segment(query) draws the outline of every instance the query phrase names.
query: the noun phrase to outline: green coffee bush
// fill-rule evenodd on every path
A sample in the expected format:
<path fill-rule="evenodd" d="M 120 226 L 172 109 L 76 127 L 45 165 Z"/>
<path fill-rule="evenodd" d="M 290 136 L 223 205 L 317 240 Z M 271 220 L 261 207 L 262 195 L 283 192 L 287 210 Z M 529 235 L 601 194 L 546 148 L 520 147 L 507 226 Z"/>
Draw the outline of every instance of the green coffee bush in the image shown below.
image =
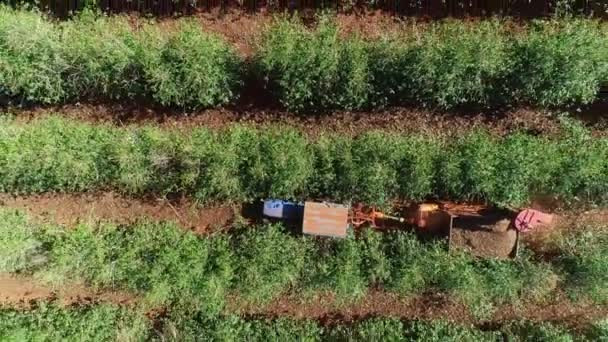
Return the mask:
<path fill-rule="evenodd" d="M 18 193 L 27 192 L 64 191 L 84 191 L 100 187 L 107 184 L 115 175 L 111 166 L 113 162 L 108 147 L 114 136 L 112 130 L 102 127 L 95 127 L 58 119 L 50 119 L 40 123 L 34 123 L 25 126 L 8 124 L 0 126 L 0 187 L 0 191 Z"/>
<path fill-rule="evenodd" d="M 65 22 L 52 22 L 37 12 L 10 9 L 2 5 L 0 9 L 0 95 L 18 103 L 51 104 L 80 100 L 103 99 L 151 99 L 163 105 L 184 108 L 199 108 L 219 106 L 230 103 L 238 97 L 242 74 L 242 62 L 230 46 L 218 37 L 202 32 L 199 26 L 188 20 L 180 21 L 175 29 L 167 33 L 162 31 L 156 26 L 147 24 L 137 33 L 124 17 L 107 17 L 86 11 Z"/>
<path fill-rule="evenodd" d="M 0 96 L 8 97 L 18 104 L 39 103 L 47 104 L 61 102 L 67 98 L 63 75 L 70 63 L 61 52 L 62 46 L 60 36 L 54 25 L 37 12 L 14 10 L 0 4 Z"/>
<path fill-rule="evenodd" d="M 416 103 L 448 109 L 453 107 L 465 105 L 491 106 L 504 102 L 505 92 L 503 88 L 511 67 L 508 52 L 510 44 L 503 22 L 496 20 L 489 20 L 473 24 L 463 23 L 459 21 L 450 21 L 429 25 L 412 48 L 413 59 L 402 71 L 404 80 L 411 82 L 410 94 L 403 94 L 413 99 Z"/>
<path fill-rule="evenodd" d="M 434 198 L 461 200 L 479 200 L 507 207 L 520 207 L 528 204 L 538 196 L 552 196 L 560 200 L 583 204 L 605 204 L 608 178 L 608 139 L 597 137 L 592 139 L 583 127 L 565 123 L 561 134 L 550 138 L 517 133 L 502 137 L 494 137 L 483 131 L 474 132 L 450 141 L 435 137 L 375 132 L 353 137 L 335 135 L 307 138 L 293 129 L 270 126 L 260 129 L 237 125 L 228 129 L 216 131 L 200 128 L 188 133 L 149 127 L 112 128 L 107 126 L 94 126 L 51 117 L 22 125 L 7 118 L 0 127 L 0 190 L 12 193 L 36 193 L 52 191 L 84 191 L 113 188 L 128 194 L 190 195 L 201 202 L 250 200 L 269 197 L 290 199 L 323 198 L 338 201 L 364 201 L 368 203 L 382 205 L 396 199 L 419 200 Z"/>
<path fill-rule="evenodd" d="M 105 304 L 74 306 L 65 306 L 55 303 L 42 302 L 29 308 L 15 308 L 3 307 L 0 311 L 0 334 L 3 340 L 10 341 L 112 341 L 120 340 L 129 341 L 140 341 L 147 340 L 155 335 L 152 329 L 152 323 L 142 314 L 136 310 L 116 305 Z"/>
<path fill-rule="evenodd" d="M 150 224 L 142 223 L 131 229 L 108 224 L 94 225 L 81 225 L 69 234 L 51 230 L 47 232 L 46 242 L 50 249 L 47 268 L 39 273 L 39 277 L 54 284 L 63 284 L 67 280 L 82 282 L 102 288 L 120 288 L 144 295 L 146 301 L 153 305 L 168 303 L 180 303 L 216 312 L 222 308 L 225 293 L 233 275 L 233 258 L 226 237 L 218 237 L 214 239 L 199 239 L 193 234 L 180 230 L 173 224 Z"/>
<path fill-rule="evenodd" d="M 421 320 L 411 321 L 388 317 L 361 318 L 352 322 L 329 324 L 308 319 L 248 317 L 231 314 L 213 315 L 202 310 L 183 310 L 178 307 L 171 307 L 153 323 L 137 309 L 106 304 L 96 304 L 74 307 L 63 307 L 57 304 L 40 303 L 40 305 L 29 309 L 15 308 L 0 308 L 0 335 L 11 341 L 34 340 L 38 341 L 57 340 L 97 341 L 104 340 L 117 340 L 138 341 L 149 340 L 182 341 L 212 340 L 229 341 L 239 340 L 254 341 L 391 341 L 411 340 L 435 342 L 444 341 L 490 342 L 508 341 L 574 341 L 583 340 L 606 341 L 606 330 L 572 329 L 553 323 L 534 323 L 530 321 L 507 321 L 481 329 L 472 325 L 442 320 L 425 321 Z"/>
<path fill-rule="evenodd" d="M 588 19 L 567 18 L 537 21 L 527 26 L 514 27 L 514 23 L 494 19 L 471 23 L 448 21 L 417 25 L 398 36 L 386 35 L 372 41 L 353 35 L 343 35 L 331 17 L 322 15 L 315 29 L 309 29 L 296 19 L 278 18 L 264 33 L 251 63 L 240 58 L 229 44 L 217 36 L 203 32 L 195 20 L 181 20 L 169 30 L 148 22 L 135 30 L 124 17 L 108 17 L 86 11 L 64 22 L 52 21 L 35 11 L 15 10 L 2 5 L 0 9 L 0 100 L 20 104 L 49 104 L 93 100 L 145 100 L 166 106 L 188 109 L 214 107 L 233 103 L 239 96 L 245 75 L 251 75 L 255 84 L 265 84 L 275 99 L 288 109 L 299 112 L 372 109 L 393 105 L 419 105 L 449 109 L 457 107 L 492 107 L 513 105 L 558 106 L 589 103 L 595 100 L 601 83 L 608 78 L 608 43 L 604 24 Z"/>
<path fill-rule="evenodd" d="M 131 291 L 139 295 L 149 305 L 174 305 L 187 310 L 203 310 L 217 315 L 222 310 L 228 293 L 257 305 L 287 293 L 330 291 L 340 302 L 361 298 L 372 287 L 405 296 L 419 295 L 431 289 L 451 296 L 467 305 L 477 315 L 488 315 L 498 305 L 544 300 L 560 283 L 572 294 L 585 294 L 600 302 L 605 302 L 606 262 L 605 233 L 588 229 L 575 238 L 563 240 L 563 257 L 547 262 L 535 260 L 525 248 L 516 260 L 479 259 L 465 253 L 449 252 L 444 242 L 423 242 L 412 233 L 401 231 L 380 232 L 368 231 L 356 238 L 353 233 L 344 239 L 336 239 L 295 236 L 275 224 L 258 227 L 237 227 L 226 234 L 198 236 L 171 223 L 138 223 L 127 227 L 104 223 L 86 223 L 69 230 L 55 225 L 41 225 L 26 220 L 22 214 L 3 210 L 0 217 L 9 229 L 0 229 L 0 241 L 12 251 L 7 265 L 1 265 L 7 272 L 30 272 L 35 278 L 59 285 L 74 282 L 110 289 Z M 20 250 L 29 251 L 31 239 L 38 241 L 37 254 L 45 257 L 40 261 L 27 257 Z"/>
<path fill-rule="evenodd" d="M 511 72 L 511 79 L 508 84 L 517 102 L 542 106 L 558 106 L 571 104 L 590 103 L 596 99 L 601 83 L 607 79 L 608 73 L 608 61 L 606 57 L 608 50 L 608 44 L 604 27 L 599 22 L 581 19 L 563 19 L 550 21 L 534 21 L 527 33 L 514 41 L 512 58 L 515 63 Z"/>
<path fill-rule="evenodd" d="M 144 83 L 141 57 L 137 53 L 141 43 L 131 27 L 126 17 L 103 17 L 87 10 L 79 14 L 76 18 L 61 23 L 57 28 L 61 36 L 61 54 L 68 63 L 64 76 L 65 90 L 70 99 L 129 99 L 144 95 Z"/>
<path fill-rule="evenodd" d="M 47 260 L 46 252 L 43 246 L 43 242 L 37 232 L 24 216 L 18 213 L 6 211 L 2 213 L 2 219 L 0 222 L 0 243 L 3 247 L 0 251 L 0 272 L 24 272 L 31 271 L 37 267 L 45 264 Z"/>
<path fill-rule="evenodd" d="M 334 23 L 327 17 L 322 17 L 315 31 L 308 30 L 295 19 L 286 19 L 278 20 L 265 32 L 256 56 L 257 73 L 267 82 L 267 86 L 284 107 L 297 112 L 336 109 L 361 109 L 368 105 L 370 90 L 369 60 L 366 43 L 355 37 L 342 40 Z"/>
<path fill-rule="evenodd" d="M 153 30 L 151 34 L 158 36 L 166 35 L 160 47 L 147 53 L 142 54 L 146 84 L 153 99 L 162 105 L 186 108 L 213 107 L 228 104 L 238 97 L 238 92 L 242 82 L 241 62 L 233 49 L 224 41 L 218 37 L 202 32 L 198 24 L 192 21 L 182 21 L 176 31 L 168 34 L 161 33 L 157 30 Z"/>
<path fill-rule="evenodd" d="M 309 255 L 310 247 L 305 239 L 290 236 L 283 231 L 282 227 L 271 225 L 257 229 L 246 227 L 244 233 L 236 238 L 233 248 L 236 252 L 238 259 L 236 273 L 236 279 L 238 279 L 237 289 L 245 298 L 256 303 L 261 304 L 287 291 L 299 281 L 302 273 L 307 264 L 313 261 Z"/>
<path fill-rule="evenodd" d="M 587 231 L 583 229 L 577 230 L 577 233 L 559 241 L 560 256 L 558 259 L 558 263 L 567 275 L 567 281 L 566 286 L 572 296 L 579 298 L 589 298 L 599 303 L 608 303 L 608 290 L 605 285 L 608 280 L 608 235 L 605 231 L 604 226 L 596 231 Z"/>

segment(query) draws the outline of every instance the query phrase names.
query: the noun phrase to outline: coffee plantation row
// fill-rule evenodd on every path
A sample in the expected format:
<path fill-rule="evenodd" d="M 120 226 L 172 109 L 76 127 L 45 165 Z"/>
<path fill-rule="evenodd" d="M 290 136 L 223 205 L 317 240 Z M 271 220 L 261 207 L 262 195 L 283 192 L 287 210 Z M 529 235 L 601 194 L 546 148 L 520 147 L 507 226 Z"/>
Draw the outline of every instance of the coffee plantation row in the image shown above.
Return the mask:
<path fill-rule="evenodd" d="M 89 100 L 138 100 L 154 104 L 187 109 L 215 107 L 236 102 L 248 81 L 261 90 L 258 96 L 268 97 L 292 111 L 305 112 L 339 109 L 360 110 L 399 105 L 427 106 L 448 109 L 456 107 L 495 107 L 507 105 L 559 106 L 594 102 L 608 71 L 608 37 L 605 24 L 589 19 L 560 19 L 536 21 L 524 25 L 497 19 L 469 22 L 446 21 L 430 24 L 416 24 L 404 33 L 370 41 L 356 35 L 342 36 L 329 16 L 321 17 L 315 29 L 309 29 L 294 19 L 279 18 L 262 33 L 253 55 L 247 58 L 239 56 L 229 44 L 220 37 L 203 32 L 199 24 L 190 19 L 181 20 L 172 28 L 151 23 L 134 29 L 126 17 L 105 17 L 86 12 L 68 21 L 52 21 L 37 13 L 0 6 L 0 99 L 16 104 L 51 104 Z"/>
<path fill-rule="evenodd" d="M 187 131 L 146 126 L 122 127 L 88 124 L 55 117 L 23 123 L 5 116 L 0 122 L 0 192 L 21 194 L 52 192 L 75 192 L 105 190 L 116 190 L 129 195 L 183 195 L 196 199 L 199 203 L 220 202 L 237 202 L 268 198 L 303 199 L 320 198 L 346 202 L 351 200 L 383 205 L 395 200 L 447 199 L 452 200 L 479 200 L 505 207 L 522 207 L 539 198 L 552 198 L 566 204 L 605 204 L 608 191 L 608 137 L 595 137 L 578 123 L 565 118 L 560 134 L 542 137 L 518 132 L 500 138 L 482 130 L 469 132 L 457 138 L 377 132 L 371 132 L 352 137 L 338 134 L 325 134 L 309 138 L 294 129 L 276 126 L 256 128 L 236 124 L 226 129 L 195 128 Z"/>
<path fill-rule="evenodd" d="M 110 223 L 85 223 L 72 227 L 34 223 L 18 212 L 2 210 L 0 214 L 0 241 L 4 247 L 0 252 L 0 272 L 28 274 L 39 280 L 55 286 L 84 283 L 97 288 L 127 291 L 139 296 L 141 301 L 153 307 L 166 305 L 201 310 L 209 314 L 220 314 L 225 309 L 227 295 L 238 295 L 242 302 L 262 305 L 290 292 L 301 296 L 329 291 L 338 300 L 344 303 L 363 298 L 370 289 L 379 289 L 407 297 L 421 295 L 430 290 L 450 296 L 467 307 L 477 317 L 490 317 L 500 305 L 541 303 L 556 291 L 565 291 L 573 297 L 601 304 L 608 302 L 608 293 L 604 286 L 607 280 L 608 236 L 605 229 L 585 227 L 553 243 L 561 254 L 547 261 L 537 260 L 531 250 L 524 249 L 518 258 L 506 260 L 476 258 L 467 253 L 448 252 L 444 242 L 422 242 L 413 234 L 405 231 L 381 232 L 366 229 L 357 239 L 352 235 L 345 239 L 322 239 L 290 233 L 278 225 L 249 226 L 237 224 L 225 233 L 198 236 L 172 223 L 142 223 L 121 227 Z"/>
<path fill-rule="evenodd" d="M 373 318 L 352 324 L 338 324 L 326 326 L 312 320 L 276 319 L 246 319 L 236 316 L 209 317 L 203 312 L 173 312 L 155 325 L 143 313 L 112 305 L 92 305 L 73 308 L 67 308 L 41 303 L 38 307 L 26 310 L 0 309 L 0 335 L 11 341 L 208 341 L 353 341 L 402 341 L 449 342 L 467 341 L 471 342 L 506 341 L 602 341 L 608 337 L 608 321 L 592 322 L 587 330 L 575 332 L 551 323 L 509 322 L 492 329 L 484 329 L 442 321 L 401 321 L 389 318 Z"/>
<path fill-rule="evenodd" d="M 92 305 L 73 308 L 65 308 L 41 303 L 38 307 L 28 310 L 0 309 L 0 335 L 11 341 L 179 341 L 315 341 L 391 341 L 412 340 L 430 342 L 457 342 L 461 341 L 476 342 L 497 341 L 604 341 L 608 336 L 608 321 L 591 322 L 590 327 L 582 331 L 575 332 L 551 323 L 535 323 L 523 321 L 505 323 L 490 330 L 441 321 L 430 322 L 420 321 L 401 321 L 389 318 L 373 318 L 350 324 L 345 323 L 327 326 L 311 320 L 277 319 L 246 319 L 236 316 L 210 316 L 202 312 L 172 312 L 154 325 L 143 313 L 112 305 Z"/>

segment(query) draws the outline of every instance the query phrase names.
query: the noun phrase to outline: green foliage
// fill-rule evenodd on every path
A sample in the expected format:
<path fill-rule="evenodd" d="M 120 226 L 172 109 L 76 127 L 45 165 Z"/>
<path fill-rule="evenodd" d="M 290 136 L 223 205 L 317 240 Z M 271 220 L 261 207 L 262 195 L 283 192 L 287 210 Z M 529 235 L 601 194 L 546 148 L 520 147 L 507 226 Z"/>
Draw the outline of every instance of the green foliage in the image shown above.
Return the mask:
<path fill-rule="evenodd" d="M 367 105 L 370 88 L 369 56 L 366 45 L 361 39 L 354 37 L 344 40 L 340 38 L 337 26 L 326 16 L 322 16 L 315 31 L 309 31 L 295 17 L 290 19 L 279 19 L 264 33 L 263 40 L 257 52 L 256 63 L 260 77 L 267 81 L 268 87 L 286 108 L 299 112 L 341 108 L 348 109 L 360 109 Z"/>
<path fill-rule="evenodd" d="M 405 340 L 434 342 L 445 341 L 487 341 L 498 340 L 499 334 L 496 332 L 483 332 L 472 327 L 460 326 L 455 324 L 442 321 L 437 321 L 427 322 L 419 321 L 403 322 L 396 319 L 386 318 L 375 318 L 355 323 L 353 326 L 338 326 L 330 330 L 328 334 L 328 340 L 333 341 L 401 341 Z"/>
<path fill-rule="evenodd" d="M 195 22 L 183 21 L 176 31 L 168 35 L 159 49 L 153 50 L 147 54 L 144 63 L 145 80 L 154 100 L 162 105 L 192 108 L 201 107 L 212 107 L 226 104 L 238 98 L 238 89 L 241 84 L 241 63 L 236 54 L 229 45 L 218 37 L 202 32 L 199 26 Z M 156 29 L 152 34 L 163 36 Z"/>
<path fill-rule="evenodd" d="M 516 41 L 513 45 L 513 58 L 515 65 L 511 72 L 512 78 L 509 83 L 516 101 L 543 106 L 557 106 L 576 103 L 589 103 L 596 99 L 601 83 L 606 80 L 608 69 L 606 55 L 608 47 L 605 37 L 605 31 L 598 22 L 580 19 L 565 19 L 552 21 L 538 21 L 533 23 L 528 33 Z"/>
<path fill-rule="evenodd" d="M 3 341 L 103 341 L 134 341 L 147 339 L 151 334 L 151 324 L 143 316 L 125 309 L 109 305 L 102 305 L 65 309 L 58 306 L 42 303 L 38 306 L 25 312 L 14 309 L 4 308 L 0 310 L 0 335 Z"/>
<path fill-rule="evenodd" d="M 0 245 L 2 245 L 2 249 L 0 249 L 0 272 L 23 272 L 32 270 L 32 269 L 45 263 L 47 259 L 45 250 L 35 229 L 29 224 L 24 216 L 19 213 L 6 210 L 2 210 L 0 224 Z"/>
<path fill-rule="evenodd" d="M 552 173 L 551 184 L 547 192 L 559 194 L 577 193 L 576 197 L 571 200 L 585 201 L 590 198 L 594 198 L 599 202 L 605 202 L 608 192 L 608 182 L 597 182 L 607 174 L 608 146 L 607 141 L 592 137 L 589 131 L 585 129 L 581 123 L 573 120 L 562 120 L 564 128 L 563 134 L 564 138 L 555 146 L 546 145 L 544 149 L 557 149 L 557 151 L 547 150 L 552 153 L 547 153 L 557 165 L 549 172 Z M 562 158 L 554 158 L 558 155 L 569 156 Z M 570 196 L 562 196 L 563 199 Z"/>
<path fill-rule="evenodd" d="M 142 66 L 137 54 L 139 42 L 126 17 L 100 17 L 96 14 L 87 10 L 78 15 L 76 19 L 62 22 L 58 31 L 62 38 L 61 51 L 63 58 L 69 62 L 63 76 L 67 95 L 71 99 L 105 99 L 129 99 L 141 95 L 144 91 Z"/>
<path fill-rule="evenodd" d="M 325 245 L 321 245 L 319 252 L 319 261 L 313 275 L 317 286 L 334 291 L 338 298 L 348 300 L 357 299 L 363 297 L 367 291 L 368 285 L 362 266 L 363 260 L 363 255 L 360 243 L 352 233 L 345 239 L 339 239 L 327 241 Z"/>
<path fill-rule="evenodd" d="M 237 288 L 240 293 L 249 300 L 259 303 L 263 303 L 284 292 L 297 283 L 305 267 L 311 262 L 310 247 L 306 241 L 289 235 L 282 231 L 281 226 L 271 225 L 257 229 L 244 227 L 245 232 L 236 239 L 233 248 L 236 252 L 237 262 L 236 279 L 238 279 Z"/>
<path fill-rule="evenodd" d="M 511 69 L 508 53 L 509 41 L 503 23 L 497 20 L 489 20 L 473 25 L 455 21 L 449 21 L 431 25 L 421 36 L 413 48 L 413 62 L 403 70 L 403 77 L 412 83 L 411 94 L 404 94 L 418 103 L 446 108 L 464 105 L 490 106 L 503 102 L 504 92 L 503 88 L 505 79 Z"/>
<path fill-rule="evenodd" d="M 63 74 L 70 62 L 61 54 L 61 43 L 60 36 L 52 23 L 42 17 L 39 13 L 11 9 L 0 3 L 0 95 L 15 99 L 19 103 L 41 103 L 45 104 L 62 102 L 66 97 Z"/>
<path fill-rule="evenodd" d="M 608 302 L 608 290 L 605 285 L 608 281 L 608 234 L 605 230 L 605 226 L 596 230 L 578 230 L 576 234 L 563 239 L 559 241 L 560 253 L 559 262 L 567 276 L 566 280 L 566 285 L 572 295 L 578 297 L 587 297 L 599 303 L 604 303 Z"/>
<path fill-rule="evenodd" d="M 239 340 L 252 341 L 271 341 L 275 342 L 288 341 L 320 341 L 323 330 L 316 322 L 305 320 L 300 321 L 283 318 L 272 320 L 267 319 L 249 320 L 236 316 L 211 316 L 204 312 L 189 312 L 185 313 L 176 311 L 163 320 L 163 331 L 159 332 L 158 340 L 167 341 L 235 341 Z"/>
<path fill-rule="evenodd" d="M 146 299 L 152 304 L 183 302 L 215 312 L 220 309 L 224 299 L 224 293 L 233 273 L 233 259 L 227 239 L 220 237 L 213 239 L 199 239 L 192 234 L 181 231 L 175 225 L 165 224 L 142 224 L 131 228 L 122 228 L 111 225 L 82 225 L 69 234 L 53 230 L 47 232 L 47 238 L 51 248 L 48 267 L 37 275 L 51 282 L 59 285 L 67 280 L 82 281 L 100 287 L 127 289 L 146 295 Z"/>
<path fill-rule="evenodd" d="M 54 226 L 42 226 L 29 222 L 20 213 L 1 211 L 0 242 L 7 248 L 8 263 L 0 264 L 2 272 L 32 272 L 36 278 L 47 280 L 58 286 L 74 281 L 98 287 L 119 290 L 131 290 L 145 299 L 144 304 L 161 305 L 169 309 L 154 333 L 158 338 L 172 340 L 287 340 L 291 339 L 320 340 L 397 340 L 410 339 L 430 341 L 455 340 L 477 341 L 494 340 L 507 335 L 510 340 L 571 340 L 573 336 L 563 329 L 546 324 L 540 325 L 523 322 L 502 327 L 501 332 L 482 332 L 441 322 L 428 323 L 373 319 L 350 326 L 322 327 L 313 322 L 297 322 L 286 320 L 251 320 L 233 316 L 223 316 L 224 300 L 229 289 L 259 306 L 289 290 L 294 292 L 320 289 L 331 291 L 340 299 L 349 300 L 360 298 L 371 286 L 407 296 L 420 294 L 430 290 L 448 294 L 468 305 L 475 315 L 487 317 L 497 305 L 543 300 L 554 288 L 559 276 L 552 272 L 557 265 L 566 288 L 573 294 L 584 294 L 600 302 L 606 301 L 606 233 L 601 230 L 580 230 L 577 236 L 561 241 L 562 256 L 550 264 L 533 260 L 526 252 L 515 260 L 478 259 L 463 253 L 449 253 L 443 243 L 424 243 L 411 234 L 398 231 L 384 233 L 368 231 L 356 238 L 352 235 L 345 239 L 295 238 L 276 225 L 253 228 L 242 227 L 233 233 L 199 237 L 174 225 L 141 223 L 127 228 L 106 224 L 83 224 L 71 230 Z M 113 339 L 117 336 L 130 340 L 150 333 L 149 323 L 140 316 L 109 306 L 68 310 L 43 306 L 33 311 L 23 313 L 8 309 L 0 310 L 0 335 L 13 339 L 66 340 Z M 605 338 L 605 324 L 598 322 L 587 334 L 597 340 Z"/>
<path fill-rule="evenodd" d="M 36 307 L 24 310 L 6 308 L 0 309 L 0 336 L 7 341 L 159 341 L 308 341 L 397 341 L 410 340 L 434 342 L 443 341 L 465 341 L 469 342 L 496 341 L 584 341 L 587 337 L 601 342 L 604 337 L 598 323 L 589 331 L 576 332 L 548 323 L 534 323 L 526 321 L 505 322 L 500 326 L 481 329 L 473 326 L 444 321 L 403 321 L 393 318 L 369 318 L 356 321 L 350 324 L 326 325 L 310 320 L 300 320 L 285 318 L 270 319 L 258 318 L 244 318 L 233 315 L 212 315 L 203 311 L 185 311 L 174 307 L 153 324 L 139 311 L 105 304 L 66 308 L 62 308 L 55 304 L 39 303 Z"/>
<path fill-rule="evenodd" d="M 53 104 L 84 99 L 125 99 L 148 98 L 163 105 L 185 108 L 213 107 L 229 103 L 236 99 L 241 85 L 242 63 L 236 54 L 227 43 L 217 37 L 202 32 L 198 26 L 187 20 L 182 20 L 170 34 L 166 34 L 156 27 L 147 24 L 141 32 L 136 32 L 130 25 L 126 17 L 105 17 L 87 10 L 65 22 L 52 22 L 36 12 L 10 9 L 0 4 L 0 94 L 18 102 Z"/>
<path fill-rule="evenodd" d="M 509 336 L 511 341 L 546 341 L 569 342 L 575 341 L 574 336 L 563 328 L 546 323 L 533 323 L 524 321 L 522 322 L 515 322 L 503 329 L 505 333 Z"/>
<path fill-rule="evenodd" d="M 476 314 L 483 315 L 492 312 L 492 306 L 507 303 L 515 303 L 522 299 L 535 300 L 544 298 L 554 287 L 551 283 L 556 276 L 548 265 L 531 261 L 530 259 L 523 257 L 515 261 L 485 260 L 472 259 L 468 254 L 448 253 L 445 245 L 437 243 L 425 244 L 419 241 L 415 236 L 398 232 L 387 234 L 385 242 L 385 254 L 390 262 L 392 271 L 390 278 L 386 282 L 387 287 L 405 295 L 420 293 L 432 288 L 452 294 L 469 305 Z"/>
<path fill-rule="evenodd" d="M 520 207 L 527 204 L 537 195 L 550 195 L 564 201 L 586 204 L 603 203 L 608 199 L 608 138 L 591 138 L 588 130 L 565 120 L 562 134 L 551 138 L 516 133 L 503 137 L 493 137 L 489 133 L 480 131 L 465 135 L 453 141 L 424 136 L 403 136 L 391 133 L 373 132 L 353 137 L 334 135 L 308 138 L 296 130 L 270 126 L 260 129 L 237 125 L 225 130 L 197 129 L 188 133 L 145 126 L 141 127 L 115 128 L 77 123 L 64 119 L 52 118 L 30 122 L 25 126 L 6 118 L 0 126 L 0 191 L 14 193 L 36 193 L 52 191 L 86 191 L 111 188 L 130 194 L 190 195 L 202 202 L 251 200 L 261 198 L 280 198 L 303 199 L 312 197 L 343 201 L 355 200 L 382 205 L 394 199 L 421 200 L 432 198 L 480 200 L 504 206 Z"/>
<path fill-rule="evenodd" d="M 0 190 L 4 192 L 40 192 L 57 190 L 68 191 L 84 191 L 96 188 L 105 184 L 112 179 L 111 157 L 108 153 L 107 147 L 114 138 L 112 131 L 104 127 L 94 127 L 57 119 L 50 119 L 40 123 L 33 123 L 27 126 L 11 125 L 1 125 L 0 131 Z"/>
<path fill-rule="evenodd" d="M 590 339 L 595 341 L 604 342 L 608 341 L 608 319 L 604 319 L 604 320 L 594 323 L 589 333 L 589 337 Z"/>
<path fill-rule="evenodd" d="M 162 105 L 188 109 L 214 107 L 232 103 L 238 98 L 246 75 L 252 73 L 254 84 L 263 84 L 284 107 L 300 113 L 333 110 L 357 110 L 411 104 L 449 109 L 457 107 L 497 107 L 507 103 L 523 105 L 554 106 L 590 103 L 596 99 L 600 84 L 608 77 L 608 47 L 605 25 L 595 20 L 570 18 L 535 21 L 531 25 L 514 28 L 511 22 L 492 19 L 469 23 L 450 20 L 424 25 L 420 24 L 398 36 L 386 35 L 372 41 L 340 32 L 333 18 L 323 14 L 313 30 L 294 18 L 278 17 L 264 32 L 251 64 L 240 58 L 229 44 L 218 36 L 202 32 L 197 22 L 183 18 L 170 31 L 148 22 L 135 30 L 125 17 L 107 17 L 87 10 L 64 22 L 53 22 L 36 11 L 16 10 L 0 4 L 0 97 L 18 104 L 29 103 L 53 104 L 81 100 L 146 99 Z"/>
<path fill-rule="evenodd" d="M 506 103 L 529 104 L 540 106 L 558 106 L 591 102 L 596 99 L 600 84 L 608 75 L 607 45 L 604 26 L 593 20 L 565 18 L 555 21 L 538 21 L 520 31 L 510 28 L 510 23 L 496 19 L 486 20 L 472 24 L 449 20 L 418 27 L 404 35 L 396 37 L 387 36 L 367 43 L 355 36 L 340 37 L 340 33 L 328 17 L 323 16 L 317 28 L 311 31 L 295 20 L 282 18 L 269 27 L 256 56 L 256 64 L 260 74 L 283 105 L 291 110 L 302 112 L 317 110 L 377 108 L 388 105 L 417 104 L 445 109 L 464 106 L 495 107 Z"/>

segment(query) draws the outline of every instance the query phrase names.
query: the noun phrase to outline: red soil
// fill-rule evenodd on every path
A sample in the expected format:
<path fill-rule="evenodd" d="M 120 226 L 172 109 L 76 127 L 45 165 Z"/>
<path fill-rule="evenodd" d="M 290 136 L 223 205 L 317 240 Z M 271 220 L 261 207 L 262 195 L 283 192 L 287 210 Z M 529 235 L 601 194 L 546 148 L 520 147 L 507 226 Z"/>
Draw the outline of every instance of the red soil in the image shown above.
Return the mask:
<path fill-rule="evenodd" d="M 119 291 L 100 291 L 81 285 L 71 285 L 54 288 L 42 285 L 30 278 L 0 273 L 0 307 L 5 306 L 27 306 L 34 301 L 55 300 L 61 305 L 67 306 L 81 304 L 107 302 L 116 304 L 129 305 L 136 303 L 138 298 L 131 294 Z"/>
<path fill-rule="evenodd" d="M 183 227 L 198 233 L 203 233 L 230 225 L 234 217 L 235 209 L 237 213 L 240 208 L 229 206 L 201 207 L 188 200 L 171 201 L 164 199 L 129 199 L 112 192 L 104 193 L 62 194 L 48 194 L 25 197 L 16 197 L 5 194 L 0 194 L 0 206 L 23 210 L 31 217 L 39 221 L 70 226 L 83 222 L 112 222 L 118 224 L 131 224 L 144 219 L 155 221 L 173 221 L 178 223 Z"/>
<path fill-rule="evenodd" d="M 270 109 L 213 109 L 187 113 L 167 109 L 146 107 L 135 104 L 121 105 L 83 105 L 79 104 L 51 107 L 24 109 L 9 108 L 5 111 L 14 115 L 20 122 L 27 123 L 33 120 L 59 115 L 66 118 L 92 123 L 103 123 L 124 126 L 150 124 L 169 129 L 188 130 L 199 127 L 214 129 L 226 128 L 235 123 L 245 124 L 260 128 L 270 125 L 282 125 L 292 127 L 311 136 L 327 133 L 339 133 L 349 135 L 354 135 L 374 130 L 380 130 L 405 134 L 423 134 L 435 136 L 458 136 L 475 129 L 484 129 L 501 136 L 517 130 L 549 135 L 558 133 L 560 126 L 558 120 L 548 111 L 525 109 L 512 110 L 504 113 L 488 112 L 458 113 L 445 113 L 409 108 L 395 108 L 372 112 L 336 112 L 323 115 L 299 115 L 283 111 Z M 589 125 L 597 134 L 603 134 L 603 123 L 594 122 Z"/>

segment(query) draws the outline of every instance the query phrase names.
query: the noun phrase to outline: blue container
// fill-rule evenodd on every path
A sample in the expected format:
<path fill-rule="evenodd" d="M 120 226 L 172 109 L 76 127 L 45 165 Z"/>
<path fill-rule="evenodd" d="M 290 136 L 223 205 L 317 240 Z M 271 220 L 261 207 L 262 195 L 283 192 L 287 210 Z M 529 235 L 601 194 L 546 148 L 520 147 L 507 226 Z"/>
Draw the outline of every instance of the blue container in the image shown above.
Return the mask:
<path fill-rule="evenodd" d="M 303 217 L 304 206 L 296 203 L 282 200 L 265 200 L 264 203 L 263 213 L 265 216 L 280 219 L 290 220 L 294 220 L 299 219 Z"/>

